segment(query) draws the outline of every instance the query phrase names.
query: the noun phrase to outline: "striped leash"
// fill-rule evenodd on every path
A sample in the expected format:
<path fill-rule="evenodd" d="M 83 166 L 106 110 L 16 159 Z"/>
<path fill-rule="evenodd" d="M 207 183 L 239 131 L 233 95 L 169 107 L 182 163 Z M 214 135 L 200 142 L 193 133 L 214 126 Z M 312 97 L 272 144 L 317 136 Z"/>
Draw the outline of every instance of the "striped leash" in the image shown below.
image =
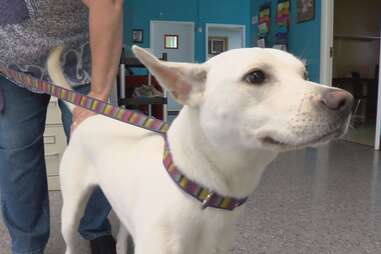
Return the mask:
<path fill-rule="evenodd" d="M 118 107 L 106 102 L 98 100 L 89 96 L 80 94 L 74 91 L 63 88 L 35 78 L 27 74 L 10 69 L 0 64 L 0 73 L 4 74 L 9 80 L 14 82 L 27 89 L 41 93 L 47 94 L 80 107 L 84 108 L 96 113 L 139 127 L 143 128 L 147 130 L 163 134 L 167 132 L 169 128 L 169 124 L 153 117 L 148 116 L 138 112 Z"/>
<path fill-rule="evenodd" d="M 118 107 L 85 95 L 80 94 L 74 91 L 63 88 L 35 78 L 27 74 L 16 71 L 0 65 L 0 72 L 7 78 L 23 87 L 36 92 L 48 94 L 62 100 L 87 109 L 96 113 L 127 123 L 144 129 L 162 134 L 165 134 L 169 128 L 169 124 L 155 118 L 147 116 L 141 113 L 134 111 Z M 238 198 L 223 196 L 210 190 L 187 178 L 175 165 L 169 149 L 167 141 L 165 137 L 165 146 L 163 159 L 163 163 L 168 173 L 180 189 L 187 193 L 200 202 L 202 210 L 209 207 L 226 210 L 233 210 L 246 202 L 248 198 Z"/>

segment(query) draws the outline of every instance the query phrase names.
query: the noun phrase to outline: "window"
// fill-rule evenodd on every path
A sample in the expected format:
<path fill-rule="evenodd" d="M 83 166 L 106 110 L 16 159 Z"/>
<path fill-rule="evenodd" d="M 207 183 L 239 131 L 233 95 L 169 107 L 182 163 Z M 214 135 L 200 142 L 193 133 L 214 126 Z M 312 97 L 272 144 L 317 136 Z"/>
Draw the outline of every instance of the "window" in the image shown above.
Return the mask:
<path fill-rule="evenodd" d="M 228 47 L 228 37 L 209 37 L 208 40 L 208 51 L 209 55 L 217 55 L 225 51 L 227 51 Z"/>
<path fill-rule="evenodd" d="M 179 44 L 179 36 L 177 35 L 164 35 L 164 48 L 167 49 L 178 49 L 179 47 L 178 42 Z"/>

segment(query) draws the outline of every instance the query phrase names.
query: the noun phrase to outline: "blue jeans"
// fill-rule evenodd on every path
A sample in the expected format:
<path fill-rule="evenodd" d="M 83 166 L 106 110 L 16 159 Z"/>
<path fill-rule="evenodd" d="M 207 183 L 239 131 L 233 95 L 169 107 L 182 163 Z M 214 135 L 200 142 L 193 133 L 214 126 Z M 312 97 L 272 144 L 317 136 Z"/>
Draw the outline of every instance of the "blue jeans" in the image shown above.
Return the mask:
<path fill-rule="evenodd" d="M 50 99 L 48 95 L 35 94 L 17 86 L 0 76 L 0 84 L 4 97 L 4 107 L 0 114 L 0 200 L 4 223 L 7 227 L 12 240 L 12 254 L 42 254 L 49 237 L 49 203 L 45 162 L 43 136 L 45 125 L 47 107 Z M 106 218 L 111 208 L 100 189 L 97 189 L 90 199 L 84 216 L 79 227 L 79 231 L 85 239 L 91 240 L 103 235 L 111 234 L 111 226 Z M 69 130 L 71 114 L 63 108 L 63 117 L 65 129 Z"/>

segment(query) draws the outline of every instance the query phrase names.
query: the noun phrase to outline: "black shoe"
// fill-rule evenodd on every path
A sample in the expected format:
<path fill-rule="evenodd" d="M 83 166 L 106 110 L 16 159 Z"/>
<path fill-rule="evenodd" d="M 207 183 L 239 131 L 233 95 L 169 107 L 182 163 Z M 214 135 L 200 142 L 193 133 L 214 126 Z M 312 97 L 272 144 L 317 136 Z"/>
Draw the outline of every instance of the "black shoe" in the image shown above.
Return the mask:
<path fill-rule="evenodd" d="M 111 235 L 105 235 L 107 236 L 102 236 L 93 240 L 90 241 L 90 245 L 91 253 L 94 254 L 116 254 L 116 243 L 114 239 Z"/>

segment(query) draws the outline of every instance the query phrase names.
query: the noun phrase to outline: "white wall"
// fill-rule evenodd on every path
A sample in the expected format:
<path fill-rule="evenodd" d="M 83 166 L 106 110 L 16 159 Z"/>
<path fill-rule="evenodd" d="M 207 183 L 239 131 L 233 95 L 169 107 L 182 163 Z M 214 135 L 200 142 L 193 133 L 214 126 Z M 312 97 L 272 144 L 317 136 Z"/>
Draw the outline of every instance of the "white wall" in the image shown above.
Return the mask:
<path fill-rule="evenodd" d="M 157 57 L 161 57 L 163 52 L 166 52 L 168 55 L 168 60 L 178 62 L 194 62 L 194 28 L 192 24 L 185 23 L 167 22 L 152 22 L 151 25 L 151 42 L 151 47 L 154 53 Z M 164 49 L 164 34 L 175 34 L 179 36 L 179 49 Z"/>

